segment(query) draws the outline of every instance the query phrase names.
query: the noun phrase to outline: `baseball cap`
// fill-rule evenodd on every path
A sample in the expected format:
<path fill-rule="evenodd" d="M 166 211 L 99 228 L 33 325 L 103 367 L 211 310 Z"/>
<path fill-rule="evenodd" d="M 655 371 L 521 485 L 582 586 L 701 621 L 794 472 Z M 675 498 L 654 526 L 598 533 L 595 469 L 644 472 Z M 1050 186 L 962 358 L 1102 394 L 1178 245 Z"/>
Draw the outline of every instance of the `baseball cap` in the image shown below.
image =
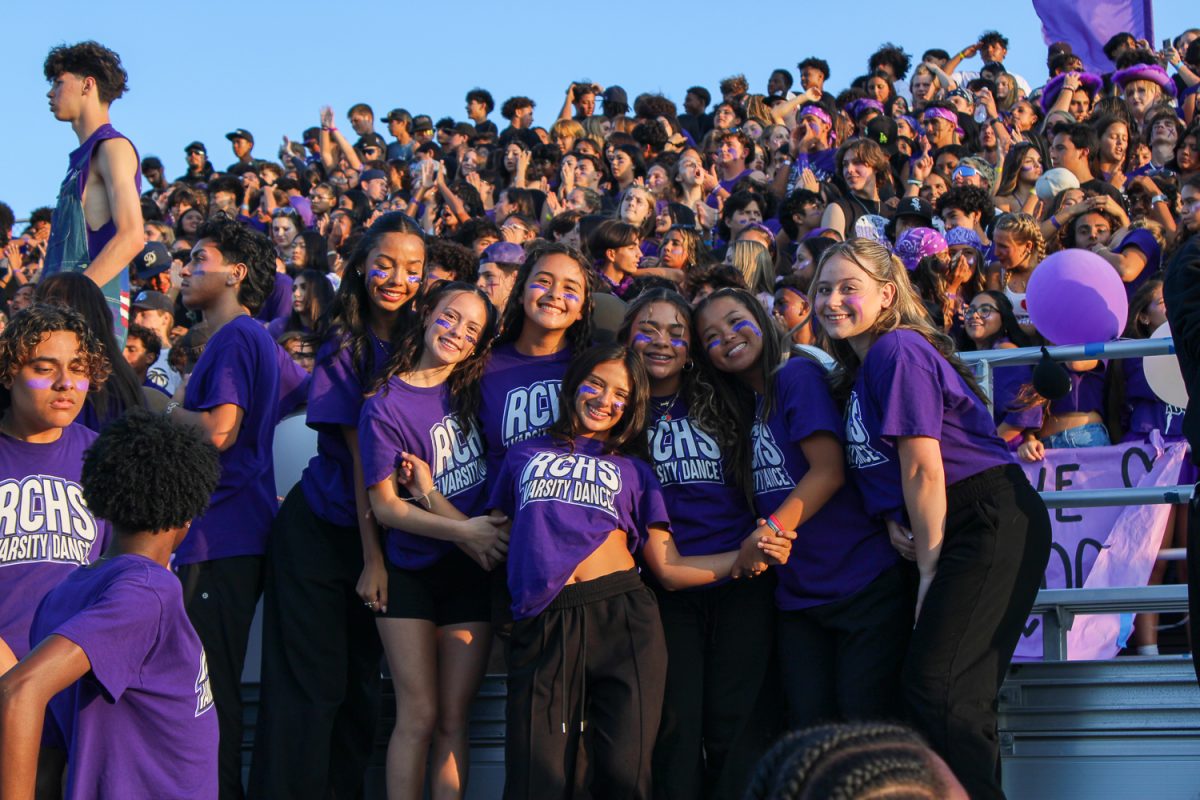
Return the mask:
<path fill-rule="evenodd" d="M 148 169 L 156 169 L 163 170 L 163 165 L 160 159 L 155 156 L 148 156 L 142 159 L 141 166 L 143 172 Z"/>
<path fill-rule="evenodd" d="M 621 87 L 615 85 L 607 88 L 602 95 L 603 104 L 606 109 L 620 109 L 622 113 L 629 108 L 627 92 Z"/>
<path fill-rule="evenodd" d="M 204 144 L 198 141 L 194 141 L 185 146 L 185 153 L 193 152 L 194 151 L 202 154 L 206 154 L 206 148 Z"/>
<path fill-rule="evenodd" d="M 140 253 L 133 259 L 132 264 L 135 278 L 139 280 L 147 280 L 170 268 L 172 261 L 170 253 L 166 245 L 161 242 L 147 242 Z"/>
<path fill-rule="evenodd" d="M 892 118 L 882 115 L 872 119 L 865 128 L 865 138 L 874 141 L 882 147 L 886 153 L 890 155 L 897 152 L 898 142 L 898 131 L 896 123 Z"/>
<path fill-rule="evenodd" d="M 494 263 L 506 265 L 520 265 L 525 261 L 526 252 L 521 246 L 511 242 L 499 241 L 488 246 L 479 257 L 480 264 L 489 263 Z"/>
<path fill-rule="evenodd" d="M 377 179 L 387 180 L 387 177 L 383 170 L 377 169 L 368 169 L 361 174 L 360 181 L 364 182 Z"/>
<path fill-rule="evenodd" d="M 174 304 L 168 296 L 160 292 L 148 290 L 143 290 L 137 294 L 131 304 L 131 309 L 155 310 L 160 311 L 173 312 L 174 308 Z"/>
<path fill-rule="evenodd" d="M 386 150 L 386 141 L 379 134 L 371 132 L 361 137 L 358 141 L 355 146 L 360 149 L 370 146 L 375 147 L 381 150 Z"/>
<path fill-rule="evenodd" d="M 931 205 L 924 199 L 915 196 L 903 198 L 893 214 L 895 219 L 903 217 L 916 217 L 922 220 L 925 227 L 931 227 L 934 216 L 934 211 Z"/>
<path fill-rule="evenodd" d="M 413 119 L 412 128 L 413 133 L 420 132 L 431 131 L 434 129 L 432 119 L 426 115 L 421 115 Z"/>
<path fill-rule="evenodd" d="M 252 144 L 254 144 L 254 138 L 252 134 L 245 129 L 239 128 L 227 134 L 225 138 L 231 141 L 236 138 L 244 138 Z"/>
<path fill-rule="evenodd" d="M 1080 188 L 1080 182 L 1074 174 L 1065 168 L 1059 167 L 1048 170 L 1039 177 L 1035 184 L 1035 193 L 1042 202 L 1049 202 L 1060 193 L 1068 189 Z"/>
<path fill-rule="evenodd" d="M 411 119 L 411 116 L 407 110 L 401 108 L 397 108 L 392 110 L 381 119 L 385 123 L 389 123 L 396 120 L 401 120 L 406 118 Z"/>

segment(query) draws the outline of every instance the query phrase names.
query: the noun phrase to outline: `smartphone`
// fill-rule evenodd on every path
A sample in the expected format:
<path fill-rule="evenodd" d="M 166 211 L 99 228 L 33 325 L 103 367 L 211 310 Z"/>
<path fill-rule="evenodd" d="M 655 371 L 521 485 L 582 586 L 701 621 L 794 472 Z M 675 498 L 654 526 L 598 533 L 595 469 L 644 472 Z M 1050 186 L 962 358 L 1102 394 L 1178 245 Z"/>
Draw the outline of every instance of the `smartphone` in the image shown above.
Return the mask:
<path fill-rule="evenodd" d="M 1172 40 L 1169 38 L 1163 40 L 1162 49 L 1164 52 L 1172 47 Z"/>

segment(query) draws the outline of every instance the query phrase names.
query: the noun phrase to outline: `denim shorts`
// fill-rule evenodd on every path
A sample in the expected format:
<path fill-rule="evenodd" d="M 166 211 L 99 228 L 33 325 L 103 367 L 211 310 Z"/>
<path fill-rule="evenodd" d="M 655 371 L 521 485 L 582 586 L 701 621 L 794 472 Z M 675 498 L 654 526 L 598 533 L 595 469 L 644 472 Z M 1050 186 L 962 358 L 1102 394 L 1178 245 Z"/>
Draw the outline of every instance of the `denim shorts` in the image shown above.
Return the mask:
<path fill-rule="evenodd" d="M 1068 429 L 1052 435 L 1041 440 L 1044 446 L 1049 449 L 1078 448 L 1107 446 L 1111 443 L 1106 427 L 1100 423 L 1089 423 L 1082 426 Z"/>

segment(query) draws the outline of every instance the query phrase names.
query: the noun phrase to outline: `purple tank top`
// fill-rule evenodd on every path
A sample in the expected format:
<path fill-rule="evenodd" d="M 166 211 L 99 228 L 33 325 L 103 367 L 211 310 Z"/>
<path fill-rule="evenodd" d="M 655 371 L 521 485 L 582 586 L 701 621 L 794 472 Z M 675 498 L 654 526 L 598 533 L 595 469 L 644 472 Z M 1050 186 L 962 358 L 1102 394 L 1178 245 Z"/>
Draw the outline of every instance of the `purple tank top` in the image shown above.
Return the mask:
<path fill-rule="evenodd" d="M 90 172 L 90 163 L 96 147 L 101 141 L 118 138 L 129 140 L 108 123 L 102 125 L 69 156 L 70 165 L 69 169 L 75 173 L 78 197 L 82 198 Z M 87 227 L 87 242 L 89 258 L 94 259 L 116 233 L 115 222 L 111 218 L 95 231 Z M 139 158 L 136 147 L 130 140 L 130 145 L 134 147 L 135 157 L 138 163 L 135 174 L 135 181 L 139 195 L 141 191 L 142 177 Z"/>

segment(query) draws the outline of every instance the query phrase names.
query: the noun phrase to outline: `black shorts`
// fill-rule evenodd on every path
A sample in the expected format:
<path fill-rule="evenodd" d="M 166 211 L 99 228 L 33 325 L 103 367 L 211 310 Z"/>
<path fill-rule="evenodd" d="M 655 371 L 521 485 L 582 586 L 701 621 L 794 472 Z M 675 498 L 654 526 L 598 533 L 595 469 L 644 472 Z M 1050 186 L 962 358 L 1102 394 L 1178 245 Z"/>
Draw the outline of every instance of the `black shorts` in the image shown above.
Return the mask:
<path fill-rule="evenodd" d="M 432 621 L 439 627 L 456 624 L 491 621 L 490 574 L 457 547 L 447 555 L 431 566 L 420 570 L 401 569 L 388 561 L 387 612 L 379 615 L 386 618 L 412 618 Z"/>

